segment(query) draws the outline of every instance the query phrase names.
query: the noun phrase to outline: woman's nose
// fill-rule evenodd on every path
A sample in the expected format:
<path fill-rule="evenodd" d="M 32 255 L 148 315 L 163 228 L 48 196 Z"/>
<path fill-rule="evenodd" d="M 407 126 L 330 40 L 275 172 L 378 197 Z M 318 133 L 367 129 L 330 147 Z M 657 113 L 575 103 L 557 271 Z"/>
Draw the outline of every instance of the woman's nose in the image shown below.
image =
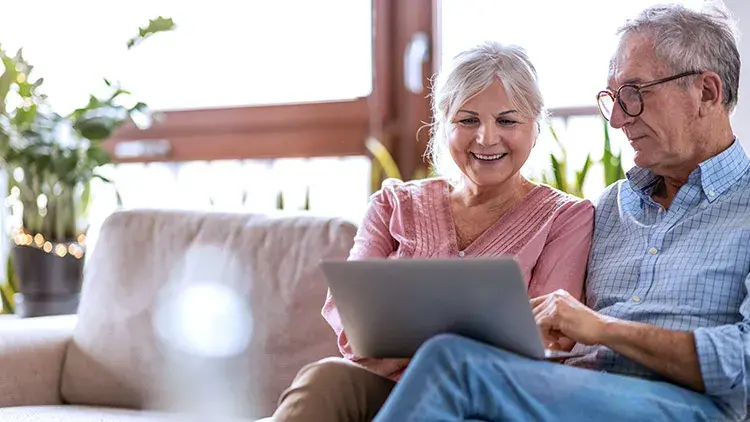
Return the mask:
<path fill-rule="evenodd" d="M 499 143 L 500 139 L 499 129 L 494 126 L 496 125 L 481 125 L 479 129 L 477 139 L 477 143 L 484 145 L 493 145 Z"/>

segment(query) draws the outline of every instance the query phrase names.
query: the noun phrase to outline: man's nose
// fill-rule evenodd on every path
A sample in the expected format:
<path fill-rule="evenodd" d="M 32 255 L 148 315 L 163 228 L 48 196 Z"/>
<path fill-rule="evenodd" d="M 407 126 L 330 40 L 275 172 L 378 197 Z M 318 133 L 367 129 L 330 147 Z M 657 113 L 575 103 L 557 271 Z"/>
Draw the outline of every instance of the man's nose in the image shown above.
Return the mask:
<path fill-rule="evenodd" d="M 631 122 L 634 118 L 628 115 L 620 105 L 619 101 L 614 101 L 613 107 L 609 122 L 612 127 L 616 129 L 620 129 L 627 123 Z"/>

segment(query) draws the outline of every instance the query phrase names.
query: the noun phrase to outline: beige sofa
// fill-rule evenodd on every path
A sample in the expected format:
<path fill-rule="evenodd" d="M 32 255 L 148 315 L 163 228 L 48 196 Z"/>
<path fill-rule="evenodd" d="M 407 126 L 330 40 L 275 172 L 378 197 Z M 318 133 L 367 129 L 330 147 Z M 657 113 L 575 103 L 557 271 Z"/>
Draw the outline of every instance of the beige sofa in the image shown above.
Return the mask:
<path fill-rule="evenodd" d="M 334 335 L 319 313 L 326 293 L 325 282 L 317 264 L 322 259 L 345 259 L 355 234 L 355 225 L 339 219 L 300 215 L 254 215 L 153 211 L 127 211 L 114 214 L 103 225 L 97 243 L 86 264 L 82 300 L 77 316 L 30 319 L 0 319 L 0 421 L 159 421 L 175 419 L 208 420 L 205 415 L 227 415 L 249 420 L 271 415 L 279 394 L 303 364 L 338 353 Z M 199 302 L 177 301 L 186 286 L 206 286 L 205 282 L 219 283 L 224 296 L 201 295 Z M 217 314 L 224 323 L 211 325 Z M 245 337 L 232 339 L 240 331 Z M 173 304 L 187 304 L 184 309 Z"/>

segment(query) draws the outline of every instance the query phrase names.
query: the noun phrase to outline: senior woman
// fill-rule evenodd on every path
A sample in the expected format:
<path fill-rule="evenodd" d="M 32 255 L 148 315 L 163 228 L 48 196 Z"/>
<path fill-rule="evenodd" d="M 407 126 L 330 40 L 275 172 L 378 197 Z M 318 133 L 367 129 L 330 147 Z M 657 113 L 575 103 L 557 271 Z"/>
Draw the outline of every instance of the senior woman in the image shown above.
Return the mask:
<path fill-rule="evenodd" d="M 430 149 L 431 163 L 442 177 L 406 182 L 390 179 L 372 196 L 368 210 L 355 238 L 349 259 L 484 257 L 514 255 L 520 263 L 531 298 L 563 288 L 577 297 L 581 296 L 593 228 L 593 206 L 589 201 L 577 199 L 548 186 L 534 184 L 519 173 L 534 146 L 544 119 L 544 109 L 535 69 L 522 48 L 494 43 L 486 43 L 456 55 L 451 67 L 439 74 L 432 95 L 433 122 Z M 408 362 L 401 359 L 366 359 L 353 355 L 335 305 L 335 298 L 328 294 L 322 313 L 337 335 L 342 358 L 328 358 L 304 367 L 281 397 L 274 421 L 370 421 L 388 397 Z"/>

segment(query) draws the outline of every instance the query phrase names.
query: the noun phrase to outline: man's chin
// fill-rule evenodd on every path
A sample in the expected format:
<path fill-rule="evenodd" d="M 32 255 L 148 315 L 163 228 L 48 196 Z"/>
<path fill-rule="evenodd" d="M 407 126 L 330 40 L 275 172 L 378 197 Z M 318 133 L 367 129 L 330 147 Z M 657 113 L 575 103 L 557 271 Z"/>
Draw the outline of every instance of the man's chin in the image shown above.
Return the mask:
<path fill-rule="evenodd" d="M 656 165 L 656 164 L 652 158 L 644 155 L 643 153 L 636 152 L 633 159 L 635 166 L 642 168 L 650 169 Z"/>

